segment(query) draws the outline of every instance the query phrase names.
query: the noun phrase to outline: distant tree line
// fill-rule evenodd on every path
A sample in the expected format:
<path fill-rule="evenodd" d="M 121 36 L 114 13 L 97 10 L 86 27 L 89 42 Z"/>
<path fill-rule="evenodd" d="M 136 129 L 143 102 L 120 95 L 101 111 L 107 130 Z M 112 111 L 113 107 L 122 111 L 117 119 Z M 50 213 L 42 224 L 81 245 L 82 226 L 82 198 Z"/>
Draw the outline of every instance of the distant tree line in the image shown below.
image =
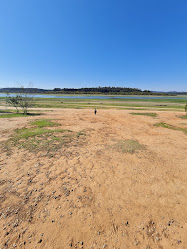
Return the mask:
<path fill-rule="evenodd" d="M 137 88 L 117 87 L 91 87 L 89 88 L 55 88 L 52 90 L 41 89 L 35 88 L 24 88 L 25 93 L 42 94 L 101 94 L 120 95 L 166 95 L 174 96 L 180 94 L 187 94 L 187 92 L 155 92 L 147 90 L 142 91 L 141 89 Z M 2 88 L 1 87 L 0 92 L 5 93 L 20 93 L 24 90 L 21 88 Z"/>
<path fill-rule="evenodd" d="M 147 90 L 142 91 L 141 89 L 135 88 L 117 87 L 92 87 L 90 88 L 62 88 L 64 89 L 59 88 L 55 88 L 49 93 L 62 94 L 102 94 L 119 95 L 169 95 L 166 93 L 158 93 Z M 175 94 L 170 94 L 173 95 Z"/>
<path fill-rule="evenodd" d="M 93 87 L 89 88 L 77 88 L 79 89 L 73 88 L 64 88 L 62 89 L 58 88 L 54 88 L 53 91 L 56 92 L 70 93 L 74 93 L 91 94 L 96 94 L 94 93 L 101 94 L 115 94 L 132 93 L 141 93 L 142 91 L 140 89 L 136 88 L 132 88 L 114 87 Z"/>
<path fill-rule="evenodd" d="M 35 93 L 33 94 L 38 93 L 47 93 L 49 90 L 34 88 L 16 87 L 18 88 L 0 88 L 0 92 L 7 93 L 24 93 L 22 92 L 26 93 L 30 93 L 28 94 Z"/>

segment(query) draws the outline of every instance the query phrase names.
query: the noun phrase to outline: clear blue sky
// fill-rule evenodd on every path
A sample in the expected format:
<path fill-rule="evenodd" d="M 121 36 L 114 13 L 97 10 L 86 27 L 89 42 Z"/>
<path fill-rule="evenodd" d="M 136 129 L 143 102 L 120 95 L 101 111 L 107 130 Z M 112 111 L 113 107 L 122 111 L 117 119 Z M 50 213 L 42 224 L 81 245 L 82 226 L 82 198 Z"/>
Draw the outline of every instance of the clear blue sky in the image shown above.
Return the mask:
<path fill-rule="evenodd" d="M 48 89 L 70 87 L 114 86 L 137 87 L 142 89 L 187 91 L 187 0 L 181 0 L 58 0 L 0 0 L 0 87 L 13 87 L 27 84 L 31 81 L 35 87 Z"/>

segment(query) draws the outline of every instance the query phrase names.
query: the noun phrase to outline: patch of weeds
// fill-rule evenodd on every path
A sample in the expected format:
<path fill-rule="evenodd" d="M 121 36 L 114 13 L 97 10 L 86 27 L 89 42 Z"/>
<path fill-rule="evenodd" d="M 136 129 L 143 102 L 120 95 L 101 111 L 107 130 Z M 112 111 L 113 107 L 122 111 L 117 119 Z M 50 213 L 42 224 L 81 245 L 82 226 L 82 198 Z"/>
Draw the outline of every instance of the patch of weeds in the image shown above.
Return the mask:
<path fill-rule="evenodd" d="M 31 129 L 25 128 L 20 128 L 22 129 L 18 129 L 17 128 L 16 133 L 14 137 L 14 140 L 27 139 L 31 137 L 40 136 L 47 134 L 57 133 L 61 133 L 66 131 L 70 132 L 68 130 L 58 129 L 52 130 L 48 129 L 34 128 L 29 128 Z"/>
<path fill-rule="evenodd" d="M 5 114 L 10 113 L 17 113 L 13 110 L 7 109 L 2 109 L 4 110 L 0 110 L 0 113 L 7 113 Z"/>
<path fill-rule="evenodd" d="M 39 151 L 44 150 L 48 152 L 52 152 L 56 151 L 62 147 L 64 145 L 71 142 L 61 136 L 55 139 L 54 140 L 54 135 L 53 137 L 49 136 L 44 136 L 46 137 L 41 137 L 31 138 L 27 140 L 21 141 L 19 141 L 18 146 L 18 148 L 24 148 L 31 151 Z"/>
<path fill-rule="evenodd" d="M 172 129 L 175 127 L 173 126 L 163 122 L 161 122 L 156 124 L 155 125 L 155 126 L 160 127 L 162 127 Z"/>
<path fill-rule="evenodd" d="M 84 136 L 86 134 L 82 132 L 77 132 L 76 136 L 79 138 L 80 136 Z"/>
<path fill-rule="evenodd" d="M 66 134 L 70 132 L 71 131 L 59 129 L 52 130 L 39 128 L 33 128 L 29 129 L 25 128 L 23 129 L 17 130 L 16 133 L 12 139 L 14 145 L 18 146 L 18 148 L 23 148 L 27 149 L 31 151 L 39 151 L 44 150 L 48 152 L 55 151 L 59 149 L 64 145 L 70 142 L 71 140 L 71 136 Z"/>
<path fill-rule="evenodd" d="M 20 113 L 10 113 L 6 114 L 2 114 L 1 113 L 0 118 L 8 118 L 21 117 L 36 116 L 41 115 L 41 113 L 30 113 L 26 114 Z"/>
<path fill-rule="evenodd" d="M 1 113 L 0 118 L 9 118 L 19 117 L 23 117 L 27 116 L 21 113 L 10 113 L 8 114 L 2 114 Z"/>
<path fill-rule="evenodd" d="M 115 150 L 125 153 L 133 153 L 139 150 L 141 150 L 145 149 L 145 146 L 139 143 L 137 140 L 128 139 L 126 140 L 121 140 L 119 141 L 113 145 L 112 146 Z"/>
<path fill-rule="evenodd" d="M 41 120 L 36 120 L 31 123 L 31 125 L 33 125 L 39 127 L 39 128 L 48 127 L 60 126 L 60 124 L 50 121 L 52 120 L 46 119 L 39 119 Z"/>
<path fill-rule="evenodd" d="M 14 146 L 18 147 L 19 149 L 23 148 L 33 152 L 46 151 L 48 156 L 52 152 L 54 152 L 62 148 L 67 146 L 71 143 L 73 146 L 72 142 L 77 142 L 77 133 L 69 130 L 61 129 L 50 129 L 38 128 L 34 127 L 36 128 L 27 128 L 17 129 L 12 137 L 12 138 L 5 142 L 4 148 L 7 152 L 8 151 Z"/>
<path fill-rule="evenodd" d="M 182 115 L 184 116 L 177 116 L 182 119 L 187 119 L 187 115 Z"/>
<path fill-rule="evenodd" d="M 61 141 L 61 137 L 55 136 L 51 136 L 51 140 L 57 141 Z M 65 138 L 65 135 L 64 136 Z"/>
<path fill-rule="evenodd" d="M 131 110 L 141 110 L 139 111 L 147 110 L 147 108 L 134 108 L 136 107 L 128 108 L 124 107 L 123 109 L 129 110 L 133 111 Z M 132 114 L 131 112 L 130 114 Z"/>
<path fill-rule="evenodd" d="M 187 129 L 185 128 L 178 127 L 162 122 L 158 123 L 154 125 L 158 127 L 168 128 L 169 129 L 182 131 L 186 133 L 187 133 Z"/>
<path fill-rule="evenodd" d="M 136 115 L 140 115 L 149 116 L 154 118 L 157 117 L 157 113 L 133 113 L 135 112 L 129 114 Z"/>

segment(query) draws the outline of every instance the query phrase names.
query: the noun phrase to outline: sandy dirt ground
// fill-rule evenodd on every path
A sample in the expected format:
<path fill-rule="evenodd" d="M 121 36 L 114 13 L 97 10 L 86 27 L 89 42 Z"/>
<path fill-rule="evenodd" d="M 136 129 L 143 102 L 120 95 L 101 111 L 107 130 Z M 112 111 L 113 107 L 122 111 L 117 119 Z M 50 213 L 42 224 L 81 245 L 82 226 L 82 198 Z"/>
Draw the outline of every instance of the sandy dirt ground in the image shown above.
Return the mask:
<path fill-rule="evenodd" d="M 1 143 L 0 172 L 0 248 L 52 248 L 56 249 L 81 248 L 97 249 L 102 248 L 117 249 L 136 248 L 147 249 L 158 248 L 163 249 L 178 248 L 183 249 L 187 248 L 187 135 L 181 131 L 153 126 L 158 122 L 163 122 L 180 127 L 186 127 L 187 121 L 176 117 L 182 113 L 166 112 L 158 112 L 158 117 L 154 118 L 146 116 L 134 116 L 129 113 L 133 111 L 117 110 L 99 110 L 96 116 L 92 110 L 76 110 L 66 109 L 47 112 L 43 116 L 22 118 L 0 119 L 0 139 Z M 48 156 L 44 150 L 36 153 L 14 147 L 8 151 L 4 150 L 3 143 L 13 134 L 15 129 L 29 126 L 30 120 L 45 118 L 54 119 L 64 128 L 77 132 L 83 131 L 84 135 Z M 116 144 L 129 139 L 139 141 L 143 148 L 132 153 L 120 149 Z"/>

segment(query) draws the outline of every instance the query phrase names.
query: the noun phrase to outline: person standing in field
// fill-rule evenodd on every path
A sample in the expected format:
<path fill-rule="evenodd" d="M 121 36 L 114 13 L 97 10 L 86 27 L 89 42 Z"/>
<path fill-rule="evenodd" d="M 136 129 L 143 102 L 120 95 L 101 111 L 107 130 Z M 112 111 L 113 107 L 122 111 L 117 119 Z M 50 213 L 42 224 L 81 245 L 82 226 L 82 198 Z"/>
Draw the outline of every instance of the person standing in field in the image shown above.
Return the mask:
<path fill-rule="evenodd" d="M 94 112 L 96 116 L 97 111 L 96 108 L 94 111 Z"/>

